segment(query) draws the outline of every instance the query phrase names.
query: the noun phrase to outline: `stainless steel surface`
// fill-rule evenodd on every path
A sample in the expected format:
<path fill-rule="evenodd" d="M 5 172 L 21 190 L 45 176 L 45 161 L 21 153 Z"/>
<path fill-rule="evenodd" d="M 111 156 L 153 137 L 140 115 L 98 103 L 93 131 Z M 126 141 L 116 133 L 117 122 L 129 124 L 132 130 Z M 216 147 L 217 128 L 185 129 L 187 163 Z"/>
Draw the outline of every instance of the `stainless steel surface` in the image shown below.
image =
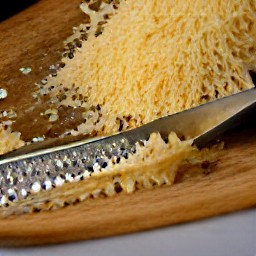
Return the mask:
<path fill-rule="evenodd" d="M 256 101 L 256 90 L 255 88 L 202 105 L 176 114 L 161 118 L 150 123 L 137 128 L 108 137 L 98 137 L 82 140 L 78 140 L 76 137 L 68 143 L 64 140 L 49 140 L 45 142 L 33 144 L 30 146 L 26 146 L 20 149 L 0 157 L 0 167 L 4 164 L 12 162 L 52 153 L 58 151 L 65 151 L 72 148 L 74 149 L 78 147 L 80 148 L 89 144 L 94 144 L 89 148 L 92 150 L 98 149 L 107 145 L 113 147 L 114 144 L 125 146 L 128 151 L 133 148 L 136 142 L 147 140 L 151 133 L 158 131 L 165 140 L 167 138 L 169 133 L 173 131 L 181 138 L 194 139 L 194 143 L 199 147 L 207 145 L 207 143 L 223 132 L 233 127 L 235 123 L 244 112 L 252 107 Z M 54 146 L 58 144 L 62 143 L 62 145 Z M 121 141 L 125 141 L 125 143 L 121 143 Z"/>
<path fill-rule="evenodd" d="M 9 207 L 20 200 L 26 199 L 29 194 L 34 194 L 44 190 L 49 190 L 68 182 L 73 182 L 82 180 L 95 172 L 109 171 L 109 164 L 118 164 L 122 158 L 127 158 L 136 152 L 137 143 L 145 144 L 151 134 L 154 132 L 160 133 L 163 139 L 167 139 L 170 132 L 174 131 L 180 138 L 193 139 L 195 144 L 200 148 L 205 145 L 222 132 L 234 126 L 239 120 L 242 115 L 253 106 L 256 100 L 256 89 L 250 89 L 250 90 L 228 97 L 179 113 L 159 119 L 141 127 L 111 136 L 103 138 L 95 138 L 70 142 L 62 145 L 62 140 L 47 141 L 43 143 L 25 147 L 10 154 L 2 156 L 0 160 L 0 184 L 1 188 L 0 195 L 0 206 L 11 208 Z M 19 210 L 14 207 L 13 210 Z"/>

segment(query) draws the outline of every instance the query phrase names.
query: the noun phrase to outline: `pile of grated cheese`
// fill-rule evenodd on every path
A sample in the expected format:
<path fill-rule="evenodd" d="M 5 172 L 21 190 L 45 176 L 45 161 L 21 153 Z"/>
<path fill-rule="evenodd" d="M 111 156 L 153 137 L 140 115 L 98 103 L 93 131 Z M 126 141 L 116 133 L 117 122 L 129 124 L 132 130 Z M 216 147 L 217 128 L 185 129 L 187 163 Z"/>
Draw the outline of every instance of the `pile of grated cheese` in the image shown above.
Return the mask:
<path fill-rule="evenodd" d="M 78 133 L 89 133 L 94 130 L 101 134 L 109 134 L 118 131 L 139 126 L 166 115 L 171 114 L 199 105 L 203 103 L 253 87 L 253 83 L 248 71 L 256 71 L 256 4 L 254 0 L 208 1 L 197 0 L 193 1 L 146 0 L 134 1 L 127 0 L 121 2 L 117 12 L 104 27 L 104 33 L 98 37 L 90 37 L 75 54 L 73 60 L 65 59 L 66 66 L 58 73 L 57 77 L 49 78 L 48 87 L 58 85 L 70 88 L 77 86 L 79 92 L 86 97 L 87 101 L 83 106 L 89 111 L 90 106 L 100 106 L 101 110 L 100 117 L 93 117 L 93 113 L 78 129 Z M 72 105 L 72 101 L 67 99 L 61 104 Z"/>
<path fill-rule="evenodd" d="M 81 104 L 71 99 L 74 95 L 69 95 L 59 104 L 76 107 L 81 105 L 86 110 L 83 114 L 85 122 L 70 133 L 74 135 L 83 133 L 87 134 L 106 135 L 142 125 L 165 115 L 176 113 L 203 103 L 247 89 L 254 86 L 249 71 L 256 71 L 256 5 L 255 0 L 206 1 L 198 0 L 193 1 L 145 0 L 135 1 L 127 0 L 99 1 L 101 5 L 98 11 L 91 10 L 88 6 L 95 4 L 96 0 L 92 0 L 81 3 L 81 9 L 89 15 L 91 24 L 81 24 L 76 30 L 69 40 L 79 36 L 80 31 L 86 31 L 89 25 L 88 40 L 83 42 L 81 48 L 77 48 L 72 59 L 64 57 L 65 67 L 58 72 L 57 76 L 47 78 L 48 82 L 44 89 L 48 88 L 53 99 L 61 88 L 76 88 L 78 94 L 83 96 L 87 100 Z M 94 35 L 99 28 L 100 23 L 100 30 L 104 29 L 102 35 L 95 37 Z M 4 144 L 1 148 L 3 154 L 11 149 Z"/>
<path fill-rule="evenodd" d="M 74 90 L 86 100 L 81 103 L 74 100 L 67 94 L 60 104 L 83 107 L 85 121 L 72 134 L 82 133 L 109 134 L 139 126 L 166 115 L 175 113 L 230 94 L 254 87 L 249 71 L 256 71 L 256 0 L 203 1 L 199 0 L 190 1 L 150 0 L 115 0 L 119 9 L 106 7 L 108 1 L 100 1 L 104 6 L 103 11 L 111 11 L 113 15 L 106 24 L 103 20 L 101 25 L 93 19 L 104 19 L 105 15 L 96 14 L 90 9 L 89 16 L 96 29 L 92 29 L 87 39 L 74 53 L 72 48 L 72 59 L 64 58 L 65 67 L 58 72 L 57 76 L 48 76 L 46 88 L 51 88 L 50 96 L 55 97 L 60 88 Z M 198 150 L 191 146 L 192 141 L 182 141 L 174 134 L 170 134 L 167 145 L 159 134 L 152 134 L 147 145 L 138 149 L 134 155 L 115 166 L 110 166 L 111 172 L 94 173 L 90 178 L 78 184 L 71 183 L 45 194 L 41 193 L 21 203 L 22 209 L 28 206 L 32 209 L 34 204 L 39 204 L 38 208 L 51 207 L 53 203 L 58 207 L 74 202 L 78 199 L 83 200 L 92 195 L 96 197 L 102 193 L 110 195 L 115 193 L 114 183 L 118 182 L 123 191 L 130 192 L 136 190 L 136 186 L 146 188 L 164 184 L 172 184 L 179 169 L 186 161 L 192 166 L 215 157 Z M 21 146 L 23 142 L 19 140 L 19 134 L 4 130 L 0 128 L 0 154 Z M 82 3 L 82 9 L 87 12 L 86 3 Z M 102 35 L 95 37 L 94 35 L 103 31 Z M 72 39 L 80 33 L 78 29 Z M 87 29 L 85 24 L 79 28 Z"/>

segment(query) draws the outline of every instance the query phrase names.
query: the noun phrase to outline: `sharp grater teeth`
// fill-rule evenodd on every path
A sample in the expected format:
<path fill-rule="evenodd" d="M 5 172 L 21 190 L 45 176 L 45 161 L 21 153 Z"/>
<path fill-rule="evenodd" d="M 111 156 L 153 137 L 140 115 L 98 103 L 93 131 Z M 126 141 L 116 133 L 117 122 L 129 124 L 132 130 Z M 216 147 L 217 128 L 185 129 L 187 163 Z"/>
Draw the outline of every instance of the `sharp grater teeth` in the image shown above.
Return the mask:
<path fill-rule="evenodd" d="M 27 197 L 30 194 L 34 194 L 44 190 L 49 190 L 55 187 L 61 186 L 65 183 L 79 181 L 89 176 L 93 173 L 107 171 L 108 164 L 110 160 L 113 164 L 118 164 L 121 158 L 127 158 L 136 151 L 136 146 L 129 143 L 128 139 L 123 139 L 120 141 L 115 141 L 111 140 L 107 141 L 86 144 L 75 147 L 62 150 L 34 157 L 12 162 L 1 165 L 0 186 L 1 186 L 0 197 L 1 197 L 0 206 L 8 207 L 10 202 L 16 202 Z"/>

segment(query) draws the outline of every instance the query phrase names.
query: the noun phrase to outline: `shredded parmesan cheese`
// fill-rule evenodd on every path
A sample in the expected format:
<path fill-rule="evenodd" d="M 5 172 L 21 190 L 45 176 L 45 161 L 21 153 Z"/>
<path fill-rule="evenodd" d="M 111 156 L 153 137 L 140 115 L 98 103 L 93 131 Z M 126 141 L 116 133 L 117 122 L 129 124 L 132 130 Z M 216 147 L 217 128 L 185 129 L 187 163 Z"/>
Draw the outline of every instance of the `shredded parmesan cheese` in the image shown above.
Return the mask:
<path fill-rule="evenodd" d="M 213 0 L 209 2 L 200 0 L 190 1 L 149 0 L 133 1 L 129 0 L 97 1 L 101 3 L 98 7 L 95 1 L 91 0 L 81 4 L 81 9 L 88 14 L 90 22 L 82 25 L 76 29 L 74 36 L 70 40 L 80 33 L 86 33 L 87 41 L 74 41 L 79 48 L 75 51 L 71 44 L 68 54 L 69 58 L 64 56 L 65 67 L 52 76 L 47 77 L 48 84 L 42 82 L 46 94 L 48 88 L 53 99 L 61 97 L 55 95 L 64 89 L 70 89 L 70 94 L 58 104 L 74 107 L 80 106 L 85 109 L 83 115 L 85 121 L 69 134 L 75 135 L 83 133 L 105 135 L 139 126 L 166 115 L 175 113 L 230 94 L 253 87 L 253 83 L 248 71 L 256 71 L 256 7 L 255 0 L 225 1 Z M 83 98 L 82 102 L 72 99 L 75 93 Z M 95 37 L 96 32 L 100 28 L 102 35 Z M 2 147 L 2 152 L 6 152 L 10 147 Z M 55 121 L 58 116 L 54 116 L 51 120 Z"/>
<path fill-rule="evenodd" d="M 20 141 L 20 133 L 16 132 L 11 132 L 9 129 L 5 130 L 1 125 L 0 128 L 0 155 L 18 148 L 24 145 L 24 143 L 21 139 Z"/>
<path fill-rule="evenodd" d="M 86 106 L 101 106 L 101 117 L 99 122 L 93 123 L 88 120 L 81 130 L 88 132 L 95 130 L 100 134 L 109 134 L 120 130 L 120 121 L 124 129 L 136 127 L 168 114 L 172 114 L 233 93 L 253 87 L 253 84 L 248 70 L 256 70 L 256 5 L 254 0 L 233 1 L 204 1 L 200 0 L 190 1 L 149 0 L 133 1 L 122 1 L 116 14 L 105 25 L 103 34 L 96 38 L 90 36 L 71 60 L 65 59 L 66 67 L 59 72 L 57 77 L 49 79 L 48 87 L 57 84 L 70 88 L 74 85 L 79 88 L 79 92 L 88 99 Z M 71 101 L 66 100 L 63 104 L 71 105 Z"/>
<path fill-rule="evenodd" d="M 82 106 L 84 108 L 83 117 L 86 121 L 70 134 L 86 133 L 107 134 L 139 126 L 166 115 L 175 113 L 230 94 L 253 87 L 253 83 L 249 71 L 256 71 L 256 0 L 224 1 L 216 0 L 208 1 L 196 0 L 192 1 L 148 0 L 126 0 L 116 1 L 118 5 L 118 10 L 112 6 L 108 7 L 103 1 L 102 13 L 96 14 L 83 3 L 82 9 L 90 14 L 91 30 L 86 41 L 80 42 L 76 52 L 70 44 L 68 58 L 64 57 L 65 67 L 53 76 L 47 78 L 48 83 L 43 83 L 44 89 L 55 88 L 50 92 L 53 98 L 60 88 L 76 92 L 84 100 L 79 104 L 67 96 L 60 103 L 64 105 Z M 53 190 L 31 195 L 26 200 L 18 202 L 11 210 L 15 212 L 33 211 L 34 207 L 38 210 L 47 210 L 61 207 L 91 197 L 114 195 L 122 190 L 128 193 L 140 188 L 149 188 L 157 185 L 172 184 L 180 167 L 197 165 L 205 160 L 211 160 L 212 155 L 204 153 L 191 146 L 192 141 L 182 141 L 174 134 L 170 134 L 168 143 L 165 143 L 159 134 L 152 134 L 146 145 L 138 146 L 135 154 L 117 164 L 108 163 L 106 171 L 100 171 L 100 167 L 96 168 L 91 176 L 77 183 L 71 182 L 64 184 L 63 179 L 58 180 L 57 188 Z M 0 129 L 0 154 L 20 146 L 24 143 L 19 140 L 19 134 Z M 51 120 L 56 121 L 58 116 L 56 111 L 50 110 L 46 114 L 53 116 Z M 104 18 L 109 12 L 114 15 L 106 24 Z M 35 182 L 33 190 L 39 192 L 39 184 Z M 105 24 L 99 24 L 98 19 Z M 83 29 L 88 30 L 84 24 Z"/>

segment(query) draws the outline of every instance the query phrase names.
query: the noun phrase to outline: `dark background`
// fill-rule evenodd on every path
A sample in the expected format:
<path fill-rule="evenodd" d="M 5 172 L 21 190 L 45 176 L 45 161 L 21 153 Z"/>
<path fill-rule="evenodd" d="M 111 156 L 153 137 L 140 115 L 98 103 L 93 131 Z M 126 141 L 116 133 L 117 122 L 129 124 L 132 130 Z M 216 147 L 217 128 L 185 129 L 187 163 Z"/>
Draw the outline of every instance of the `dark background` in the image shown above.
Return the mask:
<path fill-rule="evenodd" d="M 0 0 L 0 21 L 2 21 L 15 14 L 19 12 L 23 9 L 26 8 L 33 3 L 37 1 L 35 0 Z"/>

